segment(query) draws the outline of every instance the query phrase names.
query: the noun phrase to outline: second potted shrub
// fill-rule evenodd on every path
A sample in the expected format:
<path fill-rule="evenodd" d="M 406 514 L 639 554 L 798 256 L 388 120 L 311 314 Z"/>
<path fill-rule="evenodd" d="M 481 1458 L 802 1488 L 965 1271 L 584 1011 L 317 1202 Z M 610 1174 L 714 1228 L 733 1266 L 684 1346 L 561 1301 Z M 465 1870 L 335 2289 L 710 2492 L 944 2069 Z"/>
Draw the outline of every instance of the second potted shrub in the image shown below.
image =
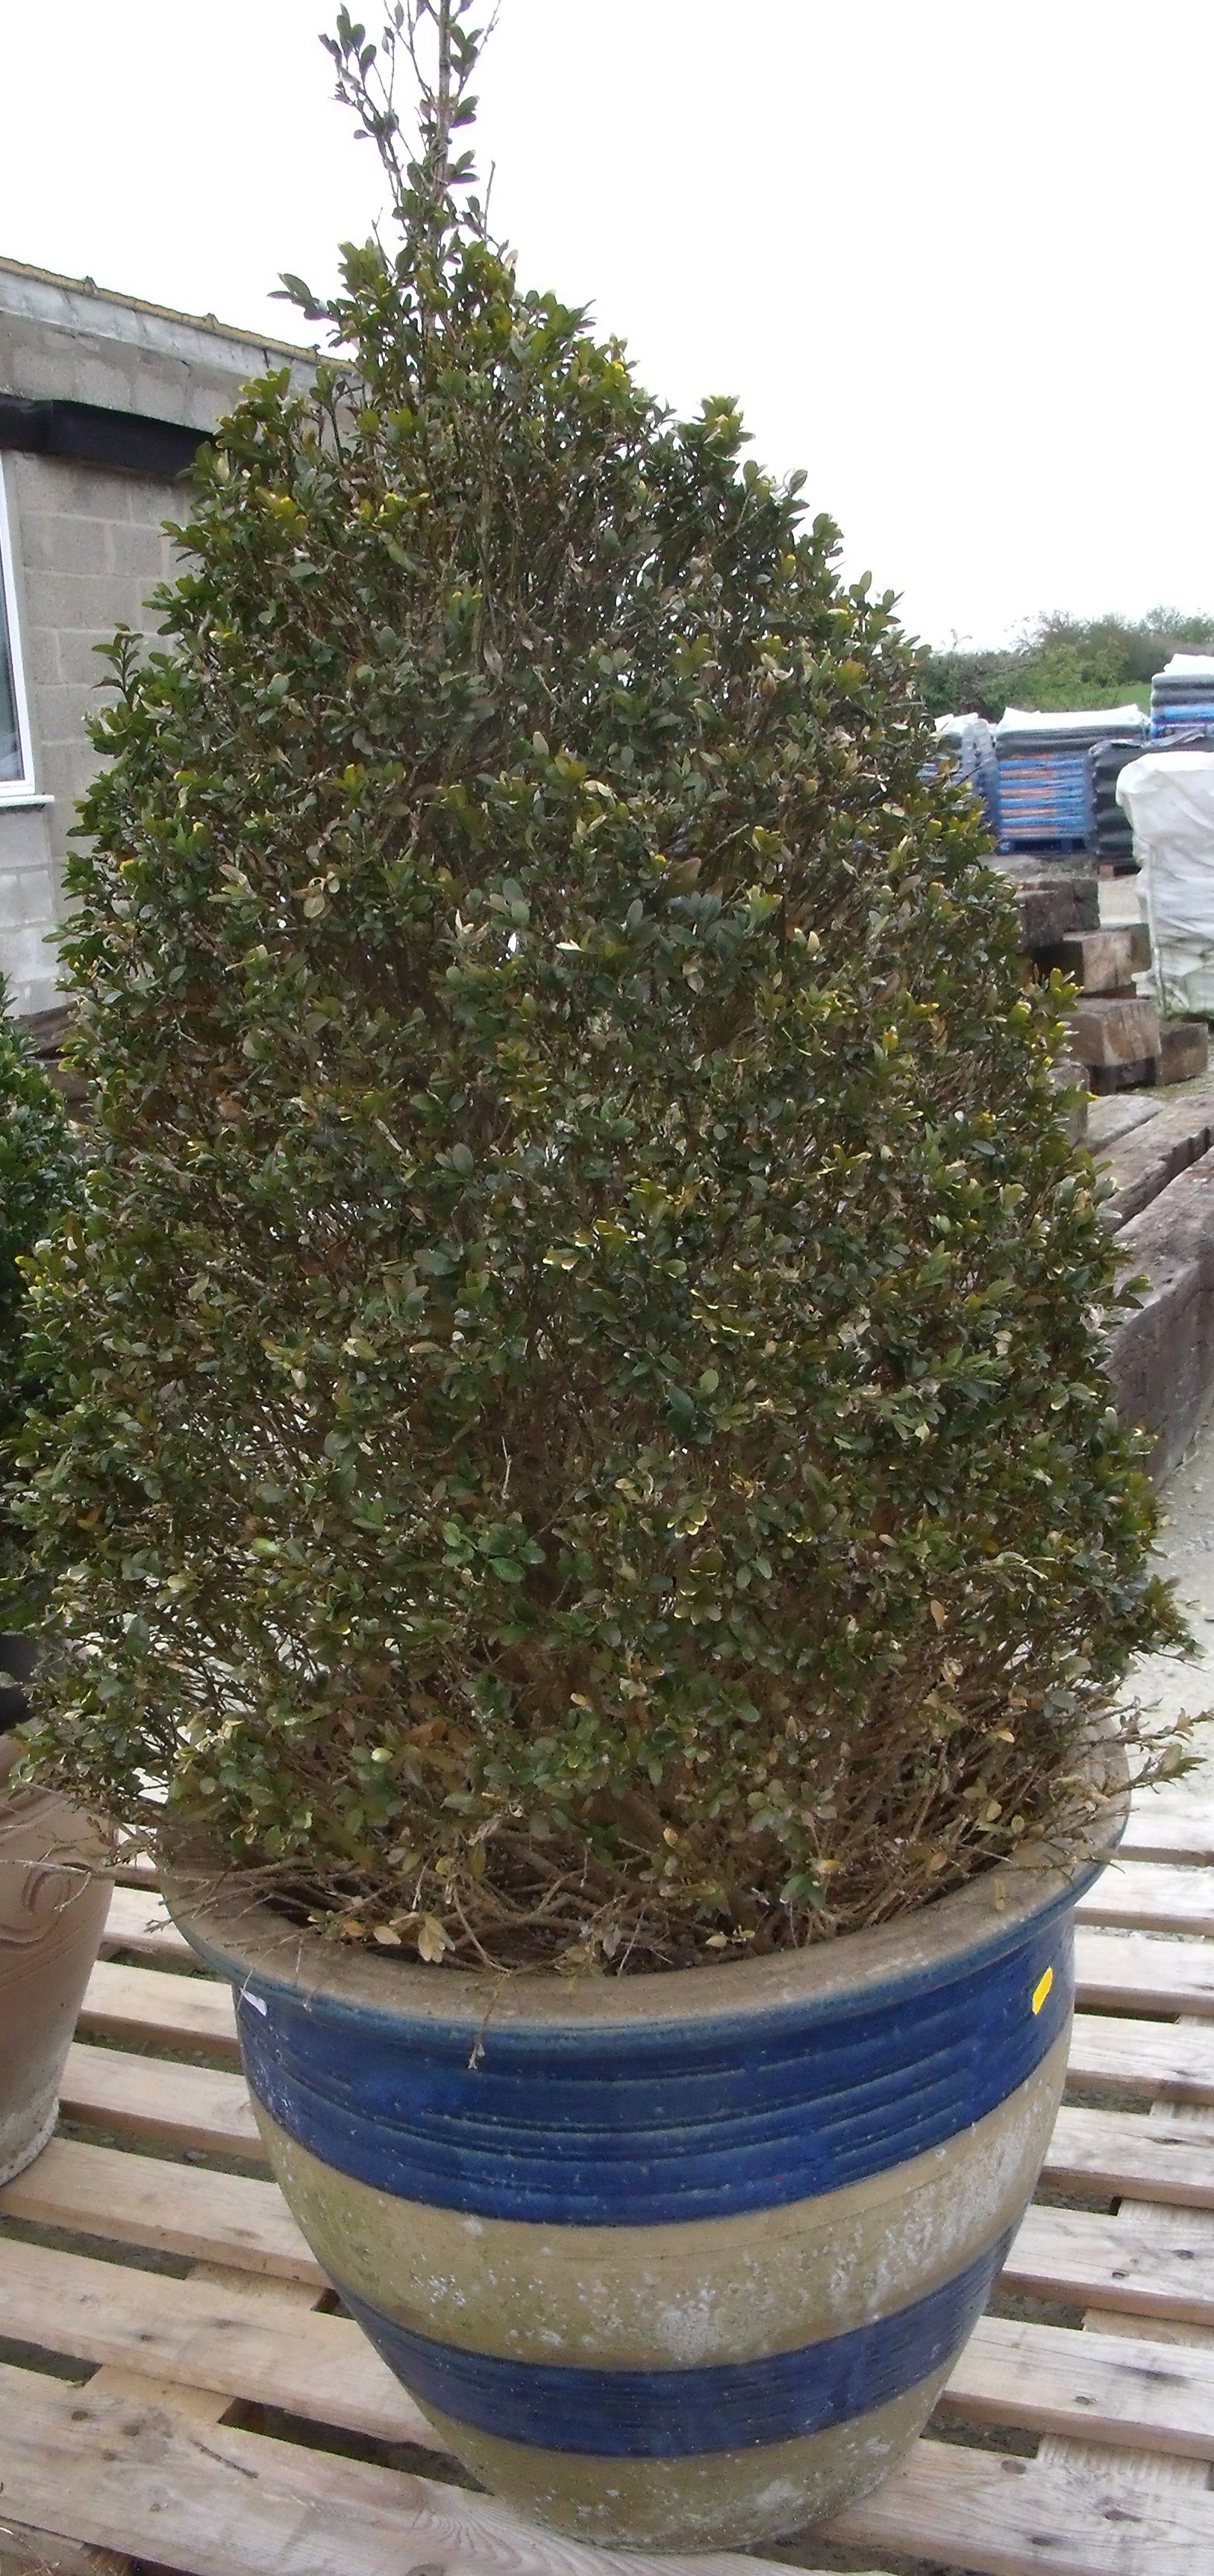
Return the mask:
<path fill-rule="evenodd" d="M 47 1400 L 45 1373 L 27 1335 L 24 1264 L 70 1194 L 76 1165 L 71 1130 L 57 1094 L 6 1011 L 6 996 L 0 981 L 0 2183 L 9 2180 L 38 2154 L 55 2126 L 59 2079 L 81 1999 L 99 1947 L 111 1893 L 98 1833 L 69 1800 L 36 1785 L 9 1795 L 6 1784 L 24 1749 L 18 1732 L 29 1716 L 27 1689 L 38 1661 L 38 1623 L 47 1590 L 25 1536 L 8 1509 L 15 1448 L 31 1408 Z"/>

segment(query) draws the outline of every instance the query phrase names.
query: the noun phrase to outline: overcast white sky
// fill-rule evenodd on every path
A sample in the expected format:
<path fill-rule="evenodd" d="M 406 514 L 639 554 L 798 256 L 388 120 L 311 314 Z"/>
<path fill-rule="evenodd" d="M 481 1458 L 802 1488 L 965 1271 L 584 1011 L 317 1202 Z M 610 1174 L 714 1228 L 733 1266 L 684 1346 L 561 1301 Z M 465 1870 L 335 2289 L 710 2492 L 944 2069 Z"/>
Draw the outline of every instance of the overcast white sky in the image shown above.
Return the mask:
<path fill-rule="evenodd" d="M 1214 611 L 1214 536 L 1209 467 L 1214 340 L 1209 319 L 1210 146 L 1214 21 L 1210 0 L 1171 0 L 1160 13 L 1109 0 L 504 0 L 482 79 L 481 159 L 496 161 L 495 226 L 519 249 L 521 277 L 593 305 L 599 325 L 625 336 L 647 384 L 680 408 L 712 390 L 740 395 L 763 462 L 808 469 L 808 498 L 842 522 L 848 566 L 902 592 L 907 622 L 931 639 L 997 640 L 1042 608 L 1139 613 L 1161 601 Z M 298 335 L 292 308 L 266 300 L 283 266 L 327 284 L 337 238 L 365 235 L 381 204 L 376 165 L 335 104 L 316 32 L 336 10 L 319 0 L 60 0 L 51 15 L 0 0 L 0 253 L 284 337 Z"/>

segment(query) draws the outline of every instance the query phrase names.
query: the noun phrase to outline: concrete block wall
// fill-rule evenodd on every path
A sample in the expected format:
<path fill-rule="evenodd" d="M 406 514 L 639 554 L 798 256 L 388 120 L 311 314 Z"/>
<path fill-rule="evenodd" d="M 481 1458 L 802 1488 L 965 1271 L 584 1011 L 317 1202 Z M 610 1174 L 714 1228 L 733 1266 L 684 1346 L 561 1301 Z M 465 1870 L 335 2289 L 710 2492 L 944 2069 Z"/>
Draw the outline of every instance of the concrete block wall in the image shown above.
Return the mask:
<path fill-rule="evenodd" d="M 56 964 L 42 937 L 61 917 L 63 867 L 77 808 L 97 761 L 85 727 L 104 690 L 105 668 L 95 649 L 123 622 L 140 632 L 154 632 L 156 620 L 147 603 L 151 590 L 172 571 L 172 556 L 161 525 L 174 500 L 171 486 L 51 458 L 11 451 L 4 460 L 10 534 L 18 585 L 17 615 L 35 756 L 36 792 L 51 801 L 30 810 L 0 806 L 0 962 L 13 990 L 13 1006 L 24 1013 L 52 1006 Z M 25 936 L 14 944 L 12 914 L 18 904 Z M 28 936 L 37 923 L 40 955 Z"/>
<path fill-rule="evenodd" d="M 148 595 L 178 568 L 162 523 L 188 516 L 188 486 L 13 448 L 0 455 L 13 557 L 16 597 L 10 604 L 20 641 L 33 742 L 34 793 L 19 803 L 0 798 L 0 963 L 17 1013 L 30 1014 L 53 1007 L 57 988 L 56 953 L 49 940 L 63 916 L 63 867 L 77 806 L 96 765 L 85 722 L 104 685 L 105 670 L 94 648 L 123 623 L 144 634 L 156 631 Z M 272 366 L 290 363 L 295 382 L 306 383 L 313 369 L 310 353 L 249 339 L 211 322 L 170 312 L 0 259 L 0 392 L 40 402 L 64 400 L 206 430 L 232 405 L 242 384 Z"/>
<path fill-rule="evenodd" d="M 32 728 L 40 756 L 39 786 L 56 799 L 55 844 L 61 850 L 71 807 L 91 775 L 94 759 L 84 728 L 106 674 L 95 648 L 123 621 L 142 632 L 154 630 L 156 621 L 145 603 L 154 587 L 171 573 L 173 558 L 161 525 L 175 504 L 172 486 L 42 456 L 10 453 L 7 462 L 11 535 L 25 593 L 23 645 Z"/>
<path fill-rule="evenodd" d="M 0 966 L 9 990 L 10 1006 L 22 1016 L 53 1008 L 56 999 L 57 961 L 52 941 L 58 916 L 55 894 L 55 871 L 48 824 L 48 809 L 0 806 Z"/>

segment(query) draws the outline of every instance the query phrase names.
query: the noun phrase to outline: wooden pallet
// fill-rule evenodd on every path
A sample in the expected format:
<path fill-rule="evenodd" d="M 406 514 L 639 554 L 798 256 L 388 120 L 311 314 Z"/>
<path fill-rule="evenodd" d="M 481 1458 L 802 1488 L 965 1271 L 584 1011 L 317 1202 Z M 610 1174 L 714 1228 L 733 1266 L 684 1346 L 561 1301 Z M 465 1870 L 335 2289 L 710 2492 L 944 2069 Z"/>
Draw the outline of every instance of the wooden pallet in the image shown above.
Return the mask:
<path fill-rule="evenodd" d="M 106 1948 L 89 1988 L 64 2082 L 62 2130 L 28 2172 L 0 2193 L 0 2340 L 12 2358 L 0 2364 L 0 2561 L 75 2576 L 127 2576 L 132 2560 L 192 2576 L 626 2576 L 776 2576 L 776 2562 L 726 2554 L 692 2559 L 606 2552 L 544 2536 L 496 2502 L 456 2485 L 426 2422 L 334 2300 L 265 2168 L 238 2064 L 229 1990 L 201 1976 L 148 1881 L 135 1870 L 115 1893 Z M 1072 2083 L 1085 2098 L 1060 2112 L 1043 2184 L 1091 2206 L 1034 2204 L 1011 2249 L 1000 2290 L 1076 2312 L 1073 2324 L 988 2314 L 960 2360 L 933 2428 L 881 2490 L 789 2554 L 803 2564 L 917 2560 L 985 2576 L 1214 2576 L 1214 1810 L 1172 1789 L 1140 1803 L 1121 1859 L 1082 1904 Z M 249 2429 L 248 2409 L 268 2406 L 277 2430 Z"/>

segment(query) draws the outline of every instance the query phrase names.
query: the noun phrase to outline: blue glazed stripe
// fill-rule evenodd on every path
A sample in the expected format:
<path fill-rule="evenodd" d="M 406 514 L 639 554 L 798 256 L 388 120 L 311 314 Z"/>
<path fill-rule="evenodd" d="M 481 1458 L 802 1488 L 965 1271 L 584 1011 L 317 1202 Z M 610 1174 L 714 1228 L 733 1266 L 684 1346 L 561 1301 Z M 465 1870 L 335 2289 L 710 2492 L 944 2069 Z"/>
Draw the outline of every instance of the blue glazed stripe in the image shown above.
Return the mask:
<path fill-rule="evenodd" d="M 419 2399 L 455 2421 L 530 2447 L 600 2457 L 673 2458 L 783 2442 L 841 2424 L 891 2401 L 945 2366 L 969 2333 L 985 2303 L 1014 2231 L 1008 2230 L 961 2274 L 900 2311 L 809 2347 L 746 2363 L 673 2370 L 600 2369 L 520 2362 L 461 2350 L 408 2331 L 344 2291 L 343 2299 L 389 2366 Z"/>
<path fill-rule="evenodd" d="M 327 2165 L 400 2198 L 500 2219 L 634 2226 L 730 2215 L 795 2202 L 898 2166 L 975 2124 L 1025 2081 L 1058 2037 L 1073 1997 L 1071 1896 L 1052 1908 L 1001 1954 L 963 1960 L 942 1982 L 675 2024 L 486 2029 L 482 2062 L 471 2071 L 469 2027 L 387 2016 L 276 1985 L 237 1995 L 241 2041 L 250 2085 L 278 2125 Z M 1049 1969 L 1053 1978 L 1036 2012 L 1031 2003 Z"/>

